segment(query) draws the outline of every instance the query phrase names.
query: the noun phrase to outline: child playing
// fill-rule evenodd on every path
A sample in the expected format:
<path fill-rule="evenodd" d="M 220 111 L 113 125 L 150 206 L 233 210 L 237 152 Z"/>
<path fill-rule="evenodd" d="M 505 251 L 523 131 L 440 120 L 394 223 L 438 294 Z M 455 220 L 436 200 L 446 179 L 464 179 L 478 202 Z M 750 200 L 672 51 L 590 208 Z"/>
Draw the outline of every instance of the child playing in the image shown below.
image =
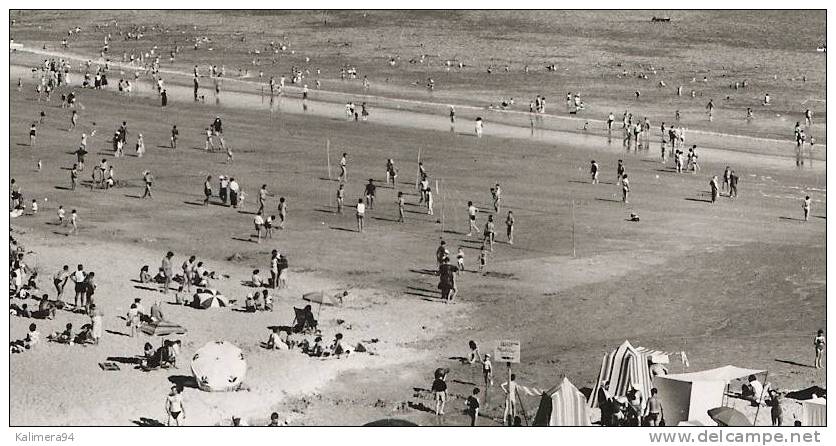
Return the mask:
<path fill-rule="evenodd" d="M 476 426 L 476 422 L 478 418 L 480 403 L 478 397 L 480 390 L 479 388 L 473 388 L 472 395 L 467 398 L 466 403 L 466 411 L 470 418 L 471 422 L 470 426 Z"/>
<path fill-rule="evenodd" d="M 260 274 L 260 270 L 259 269 L 255 269 L 252 273 L 251 280 L 251 285 L 254 287 L 262 287 L 264 283 L 259 274 Z"/>
<path fill-rule="evenodd" d="M 136 303 L 132 303 L 126 317 L 127 321 L 126 325 L 130 328 L 130 336 L 135 338 L 140 322 L 140 315 L 139 310 Z"/>
<path fill-rule="evenodd" d="M 492 364 L 490 358 L 490 354 L 485 354 L 483 362 L 483 374 L 484 382 L 486 387 L 493 385 L 492 368 Z"/>

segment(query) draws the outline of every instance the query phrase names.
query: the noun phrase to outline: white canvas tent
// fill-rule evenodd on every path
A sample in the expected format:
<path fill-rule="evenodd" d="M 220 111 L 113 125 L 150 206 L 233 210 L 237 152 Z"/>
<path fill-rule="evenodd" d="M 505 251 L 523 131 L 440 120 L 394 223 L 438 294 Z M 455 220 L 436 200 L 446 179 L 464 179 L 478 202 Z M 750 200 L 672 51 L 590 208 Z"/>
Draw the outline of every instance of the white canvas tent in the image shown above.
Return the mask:
<path fill-rule="evenodd" d="M 658 391 L 658 397 L 663 405 L 666 424 L 673 426 L 685 421 L 697 421 L 709 426 L 717 424 L 708 416 L 707 411 L 714 408 L 723 406 L 725 390 L 730 381 L 764 372 L 759 370 L 748 369 L 731 366 L 725 366 L 719 368 L 690 373 L 664 375 L 653 377 L 653 385 Z"/>
<path fill-rule="evenodd" d="M 543 393 L 534 422 L 534 426 L 591 426 L 590 416 L 585 397 L 565 376 L 559 385 Z"/>
<path fill-rule="evenodd" d="M 814 398 L 814 399 L 802 401 L 802 412 L 803 426 L 827 426 L 826 417 L 826 398 Z"/>

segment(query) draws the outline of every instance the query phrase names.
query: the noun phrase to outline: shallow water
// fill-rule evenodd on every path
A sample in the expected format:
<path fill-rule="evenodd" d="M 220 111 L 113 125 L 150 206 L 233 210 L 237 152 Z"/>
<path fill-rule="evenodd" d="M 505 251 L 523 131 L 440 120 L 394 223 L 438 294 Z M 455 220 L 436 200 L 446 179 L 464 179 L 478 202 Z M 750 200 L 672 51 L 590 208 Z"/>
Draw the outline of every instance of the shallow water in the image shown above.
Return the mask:
<path fill-rule="evenodd" d="M 349 120 L 344 104 L 310 99 L 302 101 L 301 96 L 281 95 L 270 97 L 259 92 L 221 91 L 217 97 L 213 89 L 201 87 L 199 94 L 204 95 L 206 103 L 213 103 L 222 108 L 226 107 L 259 110 L 274 114 L 306 114 L 334 119 Z M 483 137 L 497 137 L 534 140 L 559 146 L 568 145 L 613 153 L 623 153 L 628 151 L 621 142 L 621 130 L 614 130 L 611 137 L 596 134 L 580 133 L 543 128 L 539 122 L 527 118 L 529 126 L 492 122 L 489 117 L 484 126 Z M 824 173 L 826 162 L 812 159 L 809 150 L 804 151 L 800 157 L 767 155 L 723 149 L 700 144 L 698 151 L 702 162 L 715 162 L 732 165 L 741 165 L 793 170 L 802 169 Z M 370 108 L 370 120 L 377 124 L 427 130 L 450 132 L 451 128 L 449 117 L 445 115 L 437 115 L 401 109 L 398 104 L 395 108 Z M 164 83 L 170 103 L 193 103 L 193 87 Z M 141 77 L 138 85 L 134 84 L 134 95 L 156 98 L 155 86 L 149 81 Z M 455 132 L 475 137 L 475 127 L 473 122 L 465 119 L 456 119 Z M 16 77 L 27 78 L 32 77 L 31 68 L 18 65 L 10 65 L 10 80 Z M 658 136 L 653 136 L 647 152 L 654 154 L 660 154 L 660 140 Z M 80 74 L 73 72 L 71 76 L 72 85 L 80 87 L 82 79 Z M 186 74 L 162 70 L 167 74 L 186 76 Z M 243 83 L 252 83 L 254 89 L 260 87 L 258 83 L 237 80 Z M 115 91 L 115 85 L 109 85 L 110 91 Z M 359 102 L 354 102 L 359 113 Z M 483 115 L 490 117 L 490 110 Z M 123 64 L 111 64 L 119 68 Z M 797 166 L 803 158 L 803 166 Z M 312 89 L 311 94 L 320 93 Z M 344 95 L 348 97 L 355 97 L 358 95 Z"/>

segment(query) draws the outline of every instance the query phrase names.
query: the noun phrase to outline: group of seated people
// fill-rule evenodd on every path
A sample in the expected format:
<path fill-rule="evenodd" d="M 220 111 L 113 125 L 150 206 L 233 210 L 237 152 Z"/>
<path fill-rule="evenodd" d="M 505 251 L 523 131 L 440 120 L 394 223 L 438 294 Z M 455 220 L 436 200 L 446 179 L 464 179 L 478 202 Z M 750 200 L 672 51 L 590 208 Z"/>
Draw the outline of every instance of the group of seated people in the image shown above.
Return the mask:
<path fill-rule="evenodd" d="M 35 323 L 29 324 L 29 330 L 25 338 L 23 339 L 12 341 L 10 343 L 10 353 L 22 353 L 27 350 L 32 348 L 40 342 L 40 334 L 37 330 L 37 327 Z"/>
<path fill-rule="evenodd" d="M 750 375 L 748 378 L 748 382 L 742 385 L 741 397 L 756 406 L 765 403 L 765 397 L 769 394 L 771 387 L 770 383 L 761 384 L 755 375 Z"/>
<path fill-rule="evenodd" d="M 338 358 L 343 355 L 347 355 L 351 352 L 343 346 L 343 335 L 338 332 L 329 347 L 324 344 L 321 334 L 318 330 L 312 335 L 301 334 L 297 335 L 292 334 L 280 327 L 272 327 L 267 341 L 264 345 L 267 349 L 274 350 L 288 350 L 299 349 L 302 353 L 312 357 L 334 357 Z"/>
<path fill-rule="evenodd" d="M 63 331 L 59 331 L 49 335 L 47 338 L 48 341 L 71 345 L 78 344 L 95 344 L 96 342 L 93 336 L 93 328 L 91 323 L 84 324 L 78 332 L 75 331 L 72 323 L 67 323 Z"/>
<path fill-rule="evenodd" d="M 214 271 L 208 271 L 202 262 L 198 262 L 194 272 L 194 277 L 192 285 L 203 287 L 209 287 L 212 279 L 220 279 L 220 275 Z M 159 268 L 155 276 L 150 275 L 150 268 L 148 264 L 141 267 L 139 278 L 140 283 L 149 283 L 164 284 L 166 281 L 162 268 Z M 182 274 L 175 274 L 172 280 L 180 284 L 180 292 L 185 284 L 185 276 Z"/>
<path fill-rule="evenodd" d="M 155 350 L 151 343 L 145 343 L 144 350 L 140 365 L 140 369 L 147 371 L 162 368 L 168 368 L 172 367 L 177 368 L 177 358 L 181 345 L 181 340 L 167 340 L 164 341 L 162 346 Z"/>
<path fill-rule="evenodd" d="M 248 293 L 245 300 L 245 309 L 247 312 L 266 311 L 273 311 L 273 301 L 267 289 L 265 289 L 260 292 L 256 291 L 252 293 Z"/>
<path fill-rule="evenodd" d="M 48 295 L 44 294 L 40 299 L 37 310 L 31 310 L 26 302 L 20 305 L 13 303 L 10 304 L 10 315 L 27 318 L 44 319 L 53 319 L 55 316 L 56 309 L 62 309 L 64 305 L 63 301 L 50 301 Z"/>

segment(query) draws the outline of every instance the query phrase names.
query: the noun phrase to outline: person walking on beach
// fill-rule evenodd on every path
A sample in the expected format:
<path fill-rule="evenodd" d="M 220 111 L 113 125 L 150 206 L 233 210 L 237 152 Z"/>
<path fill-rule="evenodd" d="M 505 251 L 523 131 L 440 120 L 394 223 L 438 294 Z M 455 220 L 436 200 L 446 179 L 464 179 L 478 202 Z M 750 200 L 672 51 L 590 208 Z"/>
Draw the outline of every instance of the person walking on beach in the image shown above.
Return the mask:
<path fill-rule="evenodd" d="M 287 219 L 287 203 L 285 197 L 280 197 L 278 207 L 277 209 L 279 214 L 279 229 L 284 229 L 285 224 Z"/>
<path fill-rule="evenodd" d="M 809 221 L 809 217 L 811 210 L 811 198 L 808 194 L 804 200 L 802 206 L 804 213 L 804 222 Z"/>
<path fill-rule="evenodd" d="M 204 199 L 203 204 L 204 206 L 208 206 L 210 199 L 212 195 L 212 190 L 211 181 L 212 177 L 210 174 L 209 177 L 208 175 L 204 184 Z"/>
<path fill-rule="evenodd" d="M 729 166 L 726 166 L 725 170 L 723 174 L 723 179 L 722 190 L 725 191 L 729 189 L 730 183 L 731 170 Z"/>
<path fill-rule="evenodd" d="M 478 233 L 479 229 L 476 223 L 476 215 L 479 209 L 474 206 L 472 201 L 468 201 L 468 211 L 469 231 L 467 235 L 468 237 L 472 236 L 474 229 Z"/>
<path fill-rule="evenodd" d="M 173 273 L 172 260 L 174 255 L 173 252 L 169 251 L 162 260 L 161 265 L 161 271 L 164 277 L 163 289 L 162 292 L 167 295 L 173 277 Z"/>
<path fill-rule="evenodd" d="M 271 279 L 270 280 L 270 287 L 274 289 L 278 288 L 279 270 L 279 254 L 277 250 L 273 249 L 271 253 L 270 268 Z"/>
<path fill-rule="evenodd" d="M 186 416 L 182 393 L 183 389 L 179 386 L 176 385 L 171 387 L 171 391 L 166 399 L 165 405 L 165 409 L 168 417 L 166 425 L 169 426 L 184 426 Z"/>
<path fill-rule="evenodd" d="M 444 416 L 444 408 L 447 398 L 447 392 L 446 373 L 437 373 L 432 384 L 431 389 L 434 395 L 435 404 L 435 412 L 436 416 Z"/>
<path fill-rule="evenodd" d="M 257 198 L 258 204 L 258 208 L 256 212 L 258 215 L 264 211 L 265 203 L 269 194 L 267 188 L 267 184 L 263 184 L 259 190 Z"/>
<path fill-rule="evenodd" d="M 337 212 L 338 214 L 342 214 L 344 202 L 345 195 L 344 184 L 340 184 L 336 193 Z"/>
<path fill-rule="evenodd" d="M 817 333 L 813 343 L 815 348 L 815 356 L 814 367 L 818 369 L 822 368 L 822 362 L 823 354 L 826 344 L 826 339 L 824 335 L 824 331 L 820 328 Z"/>
<path fill-rule="evenodd" d="M 710 181 L 711 197 L 711 204 L 715 203 L 718 196 L 719 191 L 718 182 L 718 178 L 715 174 Z"/>
<path fill-rule="evenodd" d="M 404 210 L 405 202 L 403 192 L 399 191 L 398 194 L 397 199 L 398 211 L 399 215 L 398 219 L 398 223 L 404 223 L 405 221 L 405 208 Z"/>
<path fill-rule="evenodd" d="M 394 188 L 396 184 L 397 173 L 397 169 L 395 167 L 394 162 L 391 158 L 387 160 L 386 171 L 386 181 L 389 185 L 390 179 Z"/>
<path fill-rule="evenodd" d="M 153 198 L 151 191 L 153 181 L 153 177 L 150 171 L 145 171 L 143 174 L 144 188 L 144 192 L 141 198 L 143 199 L 148 198 Z"/>
<path fill-rule="evenodd" d="M 739 178 L 735 171 L 733 169 L 730 173 L 730 187 L 729 198 L 735 198 L 739 195 L 737 190 Z"/>
<path fill-rule="evenodd" d="M 625 173 L 622 178 L 621 180 L 622 190 L 622 199 L 624 204 L 628 204 L 628 197 L 630 189 L 628 177 L 629 176 Z"/>
<path fill-rule="evenodd" d="M 71 123 L 70 128 L 67 130 L 71 132 L 76 128 L 78 120 L 78 114 L 76 110 L 73 110 L 71 116 Z"/>
<path fill-rule="evenodd" d="M 450 122 L 450 131 L 453 132 L 455 131 L 455 125 L 456 115 L 454 107 L 451 104 L 449 112 Z"/>
<path fill-rule="evenodd" d="M 433 202 L 434 204 L 432 189 L 428 186 L 425 193 L 426 197 L 426 202 L 428 210 L 427 214 L 430 215 L 434 215 L 433 206 Z"/>
<path fill-rule="evenodd" d="M 179 130 L 178 130 L 176 125 L 173 125 L 171 132 L 170 141 L 170 145 L 172 149 L 176 149 L 177 147 L 177 142 L 179 135 Z"/>
<path fill-rule="evenodd" d="M 30 148 L 35 146 L 37 131 L 37 123 L 33 122 L 30 128 L 29 135 L 29 144 Z"/>
<path fill-rule="evenodd" d="M 183 277 L 184 279 L 182 289 L 187 293 L 191 293 L 191 286 L 194 281 L 195 276 L 194 273 L 196 265 L 196 256 L 192 255 L 183 263 L 181 267 L 183 271 Z"/>
<path fill-rule="evenodd" d="M 591 184 L 599 184 L 599 167 L 598 163 L 594 160 L 592 160 L 591 163 L 590 171 L 591 179 Z"/>
<path fill-rule="evenodd" d="M 57 272 L 53 275 L 53 282 L 56 289 L 56 300 L 62 300 L 64 289 L 71 275 L 68 265 L 64 265 L 62 269 Z"/>
<path fill-rule="evenodd" d="M 483 243 L 487 243 L 491 252 L 493 252 L 493 246 L 495 238 L 495 226 L 493 218 L 493 215 L 489 215 L 483 231 Z"/>
<path fill-rule="evenodd" d="M 362 198 L 359 198 L 356 207 L 356 218 L 357 222 L 358 232 L 364 232 L 364 219 L 366 208 Z"/>
<path fill-rule="evenodd" d="M 481 117 L 477 117 L 475 121 L 475 130 L 477 138 L 481 138 L 482 137 L 483 129 L 483 120 Z"/>
<path fill-rule="evenodd" d="M 347 153 L 343 153 L 339 163 L 340 169 L 339 180 L 342 184 L 343 183 L 347 182 Z"/>
<path fill-rule="evenodd" d="M 71 183 L 70 190 L 74 191 L 76 188 L 78 180 L 78 175 L 79 173 L 77 164 L 74 164 L 70 172 L 71 179 Z"/>
<path fill-rule="evenodd" d="M 376 187 L 373 183 L 373 179 L 370 178 L 367 183 L 365 187 L 365 193 L 366 203 L 369 210 L 374 209 L 374 202 L 376 191 Z"/>
<path fill-rule="evenodd" d="M 513 213 L 510 209 L 507 214 L 505 224 L 506 222 L 506 233 L 509 245 L 513 245 L 514 227 L 515 221 Z"/>
<path fill-rule="evenodd" d="M 70 220 L 70 230 L 68 234 L 66 235 L 78 235 L 78 230 L 77 211 L 78 210 L 74 209 L 71 211 Z"/>

